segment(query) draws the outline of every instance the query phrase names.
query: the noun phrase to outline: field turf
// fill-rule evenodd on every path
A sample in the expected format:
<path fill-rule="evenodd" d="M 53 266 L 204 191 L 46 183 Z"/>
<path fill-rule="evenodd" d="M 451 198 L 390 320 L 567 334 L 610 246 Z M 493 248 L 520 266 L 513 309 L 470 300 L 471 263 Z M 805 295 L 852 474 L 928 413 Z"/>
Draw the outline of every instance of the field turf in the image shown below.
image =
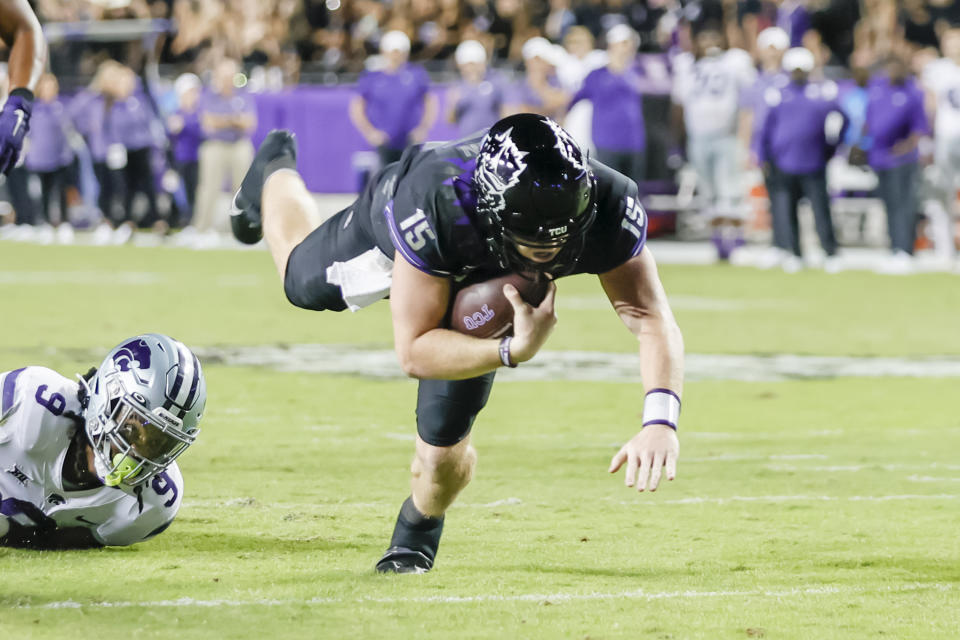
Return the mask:
<path fill-rule="evenodd" d="M 378 576 L 373 571 L 406 494 L 414 428 L 415 382 L 406 379 L 296 373 L 213 360 L 205 365 L 210 397 L 200 439 L 180 460 L 186 484 L 184 504 L 172 528 L 150 542 L 128 548 L 42 553 L 0 549 L 0 638 L 673 638 L 960 638 L 960 541 L 956 533 L 960 503 L 960 417 L 956 378 L 831 378 L 753 382 L 701 379 L 685 389 L 678 478 L 652 494 L 639 494 L 605 471 L 611 455 L 637 430 L 643 390 L 634 382 L 561 380 L 499 383 L 473 431 L 480 458 L 475 478 L 449 513 L 436 569 L 425 576 Z M 266 253 L 133 248 L 41 247 L 0 243 L 0 371 L 39 363 L 69 374 L 84 371 L 120 339 L 145 330 L 169 333 L 195 348 L 325 343 L 389 350 L 393 338 L 385 302 L 357 314 L 317 314 L 289 306 Z M 960 278 L 944 274 L 889 278 L 859 272 L 786 274 L 716 266 L 664 266 L 660 270 L 691 354 L 790 354 L 913 357 L 960 355 Z M 562 280 L 557 296 L 560 322 L 546 349 L 631 353 L 636 345 L 608 307 L 594 278 Z"/>

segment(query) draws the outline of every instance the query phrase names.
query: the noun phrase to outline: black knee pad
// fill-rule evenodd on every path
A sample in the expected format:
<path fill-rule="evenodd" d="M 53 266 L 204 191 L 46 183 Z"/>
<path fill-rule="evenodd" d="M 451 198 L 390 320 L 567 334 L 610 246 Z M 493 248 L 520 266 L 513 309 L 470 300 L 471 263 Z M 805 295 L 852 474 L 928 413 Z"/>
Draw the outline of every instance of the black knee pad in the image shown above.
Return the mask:
<path fill-rule="evenodd" d="M 418 434 L 423 441 L 433 446 L 446 447 L 452 446 L 463 440 L 469 434 L 476 416 L 486 403 L 493 383 L 495 371 L 479 377 L 462 380 L 421 380 L 419 384 L 417 408 L 416 410 Z"/>

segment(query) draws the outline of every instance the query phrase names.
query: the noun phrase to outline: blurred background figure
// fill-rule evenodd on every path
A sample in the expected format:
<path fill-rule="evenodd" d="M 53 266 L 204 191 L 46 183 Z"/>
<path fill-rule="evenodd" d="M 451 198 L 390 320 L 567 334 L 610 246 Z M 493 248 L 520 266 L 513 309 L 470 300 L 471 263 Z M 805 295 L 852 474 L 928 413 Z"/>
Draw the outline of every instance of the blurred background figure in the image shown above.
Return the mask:
<path fill-rule="evenodd" d="M 879 180 L 877 191 L 886 209 L 892 254 L 890 261 L 886 266 L 886 272 L 899 274 L 911 272 L 917 224 L 918 144 L 921 137 L 929 133 L 922 92 L 908 75 L 906 64 L 899 56 L 893 56 L 886 63 L 886 75 L 875 78 L 870 87 L 865 126 L 872 142 L 867 153 L 869 165 L 877 174 Z"/>
<path fill-rule="evenodd" d="M 804 47 L 804 37 L 812 26 L 810 13 L 807 8 L 808 0 L 779 0 L 777 12 L 777 25 L 788 34 L 790 47 Z"/>
<path fill-rule="evenodd" d="M 349 108 L 350 119 L 371 146 L 377 150 L 382 166 L 398 160 L 406 146 L 424 141 L 438 114 L 439 106 L 435 97 L 429 93 L 429 78 L 421 66 L 409 62 L 410 41 L 407 35 L 401 31 L 394 30 L 384 34 L 380 41 L 381 59 L 372 61 L 375 68 L 365 71 L 357 81 L 358 94 L 351 102 Z"/>
<path fill-rule="evenodd" d="M 755 81 L 756 71 L 749 55 L 741 49 L 724 49 L 724 36 L 719 25 L 711 23 L 703 26 L 694 38 L 694 55 L 682 54 L 676 61 L 676 75 L 672 96 L 675 107 L 674 123 L 680 131 L 679 137 L 686 140 L 687 157 L 696 173 L 696 189 L 702 203 L 703 212 L 712 222 L 712 238 L 719 261 L 727 260 L 735 249 L 743 244 L 742 225 L 745 214 L 743 199 L 745 188 L 738 141 L 739 111 L 744 91 Z"/>
<path fill-rule="evenodd" d="M 760 133 L 767 118 L 771 103 L 775 101 L 781 90 L 789 84 L 790 78 L 782 69 L 783 54 L 790 46 L 790 38 L 784 30 L 779 27 L 766 27 L 757 37 L 756 55 L 759 61 L 760 71 L 752 85 L 744 90 L 740 108 L 740 136 L 749 136 L 749 140 L 740 145 L 747 149 L 747 168 L 752 171 L 760 168 Z M 780 265 L 790 252 L 789 233 L 783 226 L 784 216 L 777 216 L 770 214 L 770 223 L 773 233 L 773 240 L 771 248 L 761 260 L 759 266 L 763 268 L 772 268 Z M 764 177 L 764 184 L 768 197 L 772 192 L 772 186 L 766 175 L 761 172 Z"/>
<path fill-rule="evenodd" d="M 561 87 L 557 75 L 557 66 L 565 59 L 560 50 L 543 37 L 538 36 L 523 42 L 522 51 L 524 70 L 523 76 L 511 87 L 503 112 L 503 116 L 526 112 L 544 115 L 561 121 L 571 96 Z"/>
<path fill-rule="evenodd" d="M 930 62 L 923 70 L 923 83 L 929 97 L 928 102 L 933 110 L 934 156 L 934 167 L 931 173 L 932 193 L 936 196 L 931 203 L 946 223 L 941 227 L 949 227 L 949 219 L 957 217 L 957 190 L 960 185 L 960 28 L 952 27 L 942 32 L 940 45 L 943 56 Z M 954 238 L 948 229 L 940 229 L 938 235 L 941 252 L 949 256 L 954 253 Z"/>
<path fill-rule="evenodd" d="M 867 154 L 871 145 L 871 137 L 866 127 L 867 107 L 870 100 L 870 89 L 871 71 L 867 56 L 856 54 L 851 59 L 851 82 L 839 92 L 839 103 L 849 123 L 843 142 L 849 164 L 855 166 L 863 166 L 867 164 Z"/>
<path fill-rule="evenodd" d="M 607 52 L 596 48 L 594 36 L 587 28 L 577 25 L 567 27 L 562 40 L 565 53 L 557 69 L 557 77 L 563 90 L 572 95 L 581 89 L 584 80 L 589 73 L 604 66 L 607 62 Z M 581 100 L 571 104 L 562 122 L 563 126 L 585 150 L 595 154 L 596 148 L 592 140 L 593 103 L 587 100 Z"/>
<path fill-rule="evenodd" d="M 646 167 L 645 147 L 646 143 L 645 126 L 642 107 L 643 98 L 639 75 L 634 67 L 639 41 L 638 34 L 631 28 L 623 24 L 612 27 L 606 34 L 608 61 L 605 66 L 590 72 L 583 81 L 583 85 L 571 100 L 571 107 L 583 99 L 593 104 L 591 135 L 599 161 L 640 183 L 644 180 Z"/>
<path fill-rule="evenodd" d="M 768 114 L 761 134 L 760 159 L 772 188 L 772 214 L 784 217 L 783 228 L 789 230 L 788 240 L 792 255 L 783 262 L 784 271 L 795 272 L 803 267 L 797 208 L 802 196 L 808 200 L 812 209 L 822 249 L 827 256 L 823 268 L 830 273 L 842 268 L 837 255 L 837 243 L 834 231 L 826 180 L 826 163 L 833 154 L 846 126 L 846 119 L 837 102 L 837 89 L 834 83 L 809 83 L 809 75 L 815 64 L 813 54 L 805 48 L 792 48 L 783 55 L 783 69 L 790 74 L 790 83 L 778 93 Z"/>
<path fill-rule="evenodd" d="M 74 155 L 68 141 L 70 125 L 66 108 L 59 98 L 59 85 L 56 77 L 46 72 L 38 81 L 32 116 L 33 126 L 26 145 L 25 168 L 38 183 L 40 195 L 40 216 L 34 216 L 34 224 L 42 223 L 56 229 L 57 240 L 65 245 L 73 242 L 73 229 L 68 219 L 68 208 L 67 193 L 68 187 L 76 182 L 70 177 Z"/>
<path fill-rule="evenodd" d="M 115 221 L 124 219 L 124 215 L 115 210 L 117 197 L 124 191 L 122 167 L 110 166 L 117 163 L 117 151 L 108 157 L 108 117 L 117 99 L 116 83 L 122 74 L 122 65 L 115 61 L 108 59 L 99 64 L 89 85 L 77 92 L 69 104 L 68 109 L 74 127 L 84 141 L 92 167 L 94 178 L 93 184 L 94 192 L 84 194 L 88 200 L 95 201 L 100 214 L 101 222 L 94 231 L 93 242 L 99 245 L 111 243 L 122 244 L 130 239 L 133 231 L 132 225 L 122 224 L 117 225 Z M 121 153 L 121 161 L 126 153 Z"/>
<path fill-rule="evenodd" d="M 158 146 L 156 123 L 157 116 L 152 105 L 139 85 L 139 79 L 131 68 L 121 65 L 116 68 L 109 84 L 113 100 L 106 116 L 107 166 L 121 186 L 122 204 L 120 216 L 114 219 L 117 224 L 165 232 L 168 226 L 160 217 L 157 197 L 156 178 L 152 161 L 153 150 Z M 142 194 L 145 204 L 145 210 L 135 210 L 136 194 Z"/>
<path fill-rule="evenodd" d="M 214 68 L 209 89 L 200 96 L 198 110 L 204 140 L 198 149 L 198 182 L 193 224 L 198 236 L 199 246 L 216 245 L 219 241 L 217 230 L 226 224 L 229 208 L 221 201 L 225 182 L 231 197 L 239 187 L 241 181 L 252 160 L 254 151 L 251 136 L 257 124 L 256 108 L 252 96 L 237 86 L 242 80 L 237 62 L 230 58 L 223 58 Z"/>
<path fill-rule="evenodd" d="M 202 85 L 200 78 L 190 72 L 179 76 L 174 83 L 174 89 L 177 100 L 177 110 L 167 118 L 167 128 L 171 135 L 172 153 L 175 169 L 180 177 L 186 198 L 187 210 L 180 212 L 179 219 L 173 222 L 172 226 L 185 227 L 190 225 L 195 207 L 196 195 L 198 183 L 199 149 L 204 137 L 204 131 L 200 120 L 199 101 Z"/>
<path fill-rule="evenodd" d="M 502 82 L 487 69 L 487 51 L 478 40 L 466 40 L 457 47 L 455 54 L 455 60 L 460 76 L 460 81 L 451 86 L 447 93 L 447 121 L 456 125 L 459 138 L 493 125 L 500 117 L 504 98 Z"/>

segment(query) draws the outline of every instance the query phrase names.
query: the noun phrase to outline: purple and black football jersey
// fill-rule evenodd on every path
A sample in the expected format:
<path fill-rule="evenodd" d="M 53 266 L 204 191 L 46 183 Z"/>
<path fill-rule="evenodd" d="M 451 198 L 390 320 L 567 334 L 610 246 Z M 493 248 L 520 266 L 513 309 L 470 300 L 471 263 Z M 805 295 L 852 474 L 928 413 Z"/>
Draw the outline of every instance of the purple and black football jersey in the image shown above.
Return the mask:
<path fill-rule="evenodd" d="M 381 172 L 369 212 L 371 227 L 377 245 L 386 255 L 393 255 L 394 250 L 415 267 L 430 275 L 460 279 L 478 272 L 492 275 L 503 271 L 487 249 L 485 233 L 478 227 L 474 216 L 475 204 L 470 183 L 483 135 L 478 135 L 446 144 L 417 146 L 407 149 L 400 161 Z M 602 273 L 615 268 L 640 253 L 645 244 L 647 227 L 646 215 L 639 201 L 636 182 L 592 159 L 589 164 L 597 180 L 597 217 L 587 234 L 584 249 L 572 273 Z M 517 168 L 518 173 L 524 169 L 521 163 Z"/>

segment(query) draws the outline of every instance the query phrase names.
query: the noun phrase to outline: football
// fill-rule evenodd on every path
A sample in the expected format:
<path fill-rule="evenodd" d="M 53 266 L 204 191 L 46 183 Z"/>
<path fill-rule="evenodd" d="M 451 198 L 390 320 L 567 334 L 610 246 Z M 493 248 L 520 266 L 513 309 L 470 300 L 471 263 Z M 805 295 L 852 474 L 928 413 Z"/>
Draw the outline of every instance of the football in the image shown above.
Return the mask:
<path fill-rule="evenodd" d="M 508 283 L 513 285 L 527 303 L 536 306 L 542 302 L 548 290 L 549 282 L 545 279 L 537 281 L 530 280 L 518 274 L 512 273 L 483 281 L 467 284 L 458 290 L 455 294 L 449 317 L 449 328 L 465 334 L 480 338 L 497 338 L 512 333 L 513 308 L 503 292 L 503 286 Z"/>

